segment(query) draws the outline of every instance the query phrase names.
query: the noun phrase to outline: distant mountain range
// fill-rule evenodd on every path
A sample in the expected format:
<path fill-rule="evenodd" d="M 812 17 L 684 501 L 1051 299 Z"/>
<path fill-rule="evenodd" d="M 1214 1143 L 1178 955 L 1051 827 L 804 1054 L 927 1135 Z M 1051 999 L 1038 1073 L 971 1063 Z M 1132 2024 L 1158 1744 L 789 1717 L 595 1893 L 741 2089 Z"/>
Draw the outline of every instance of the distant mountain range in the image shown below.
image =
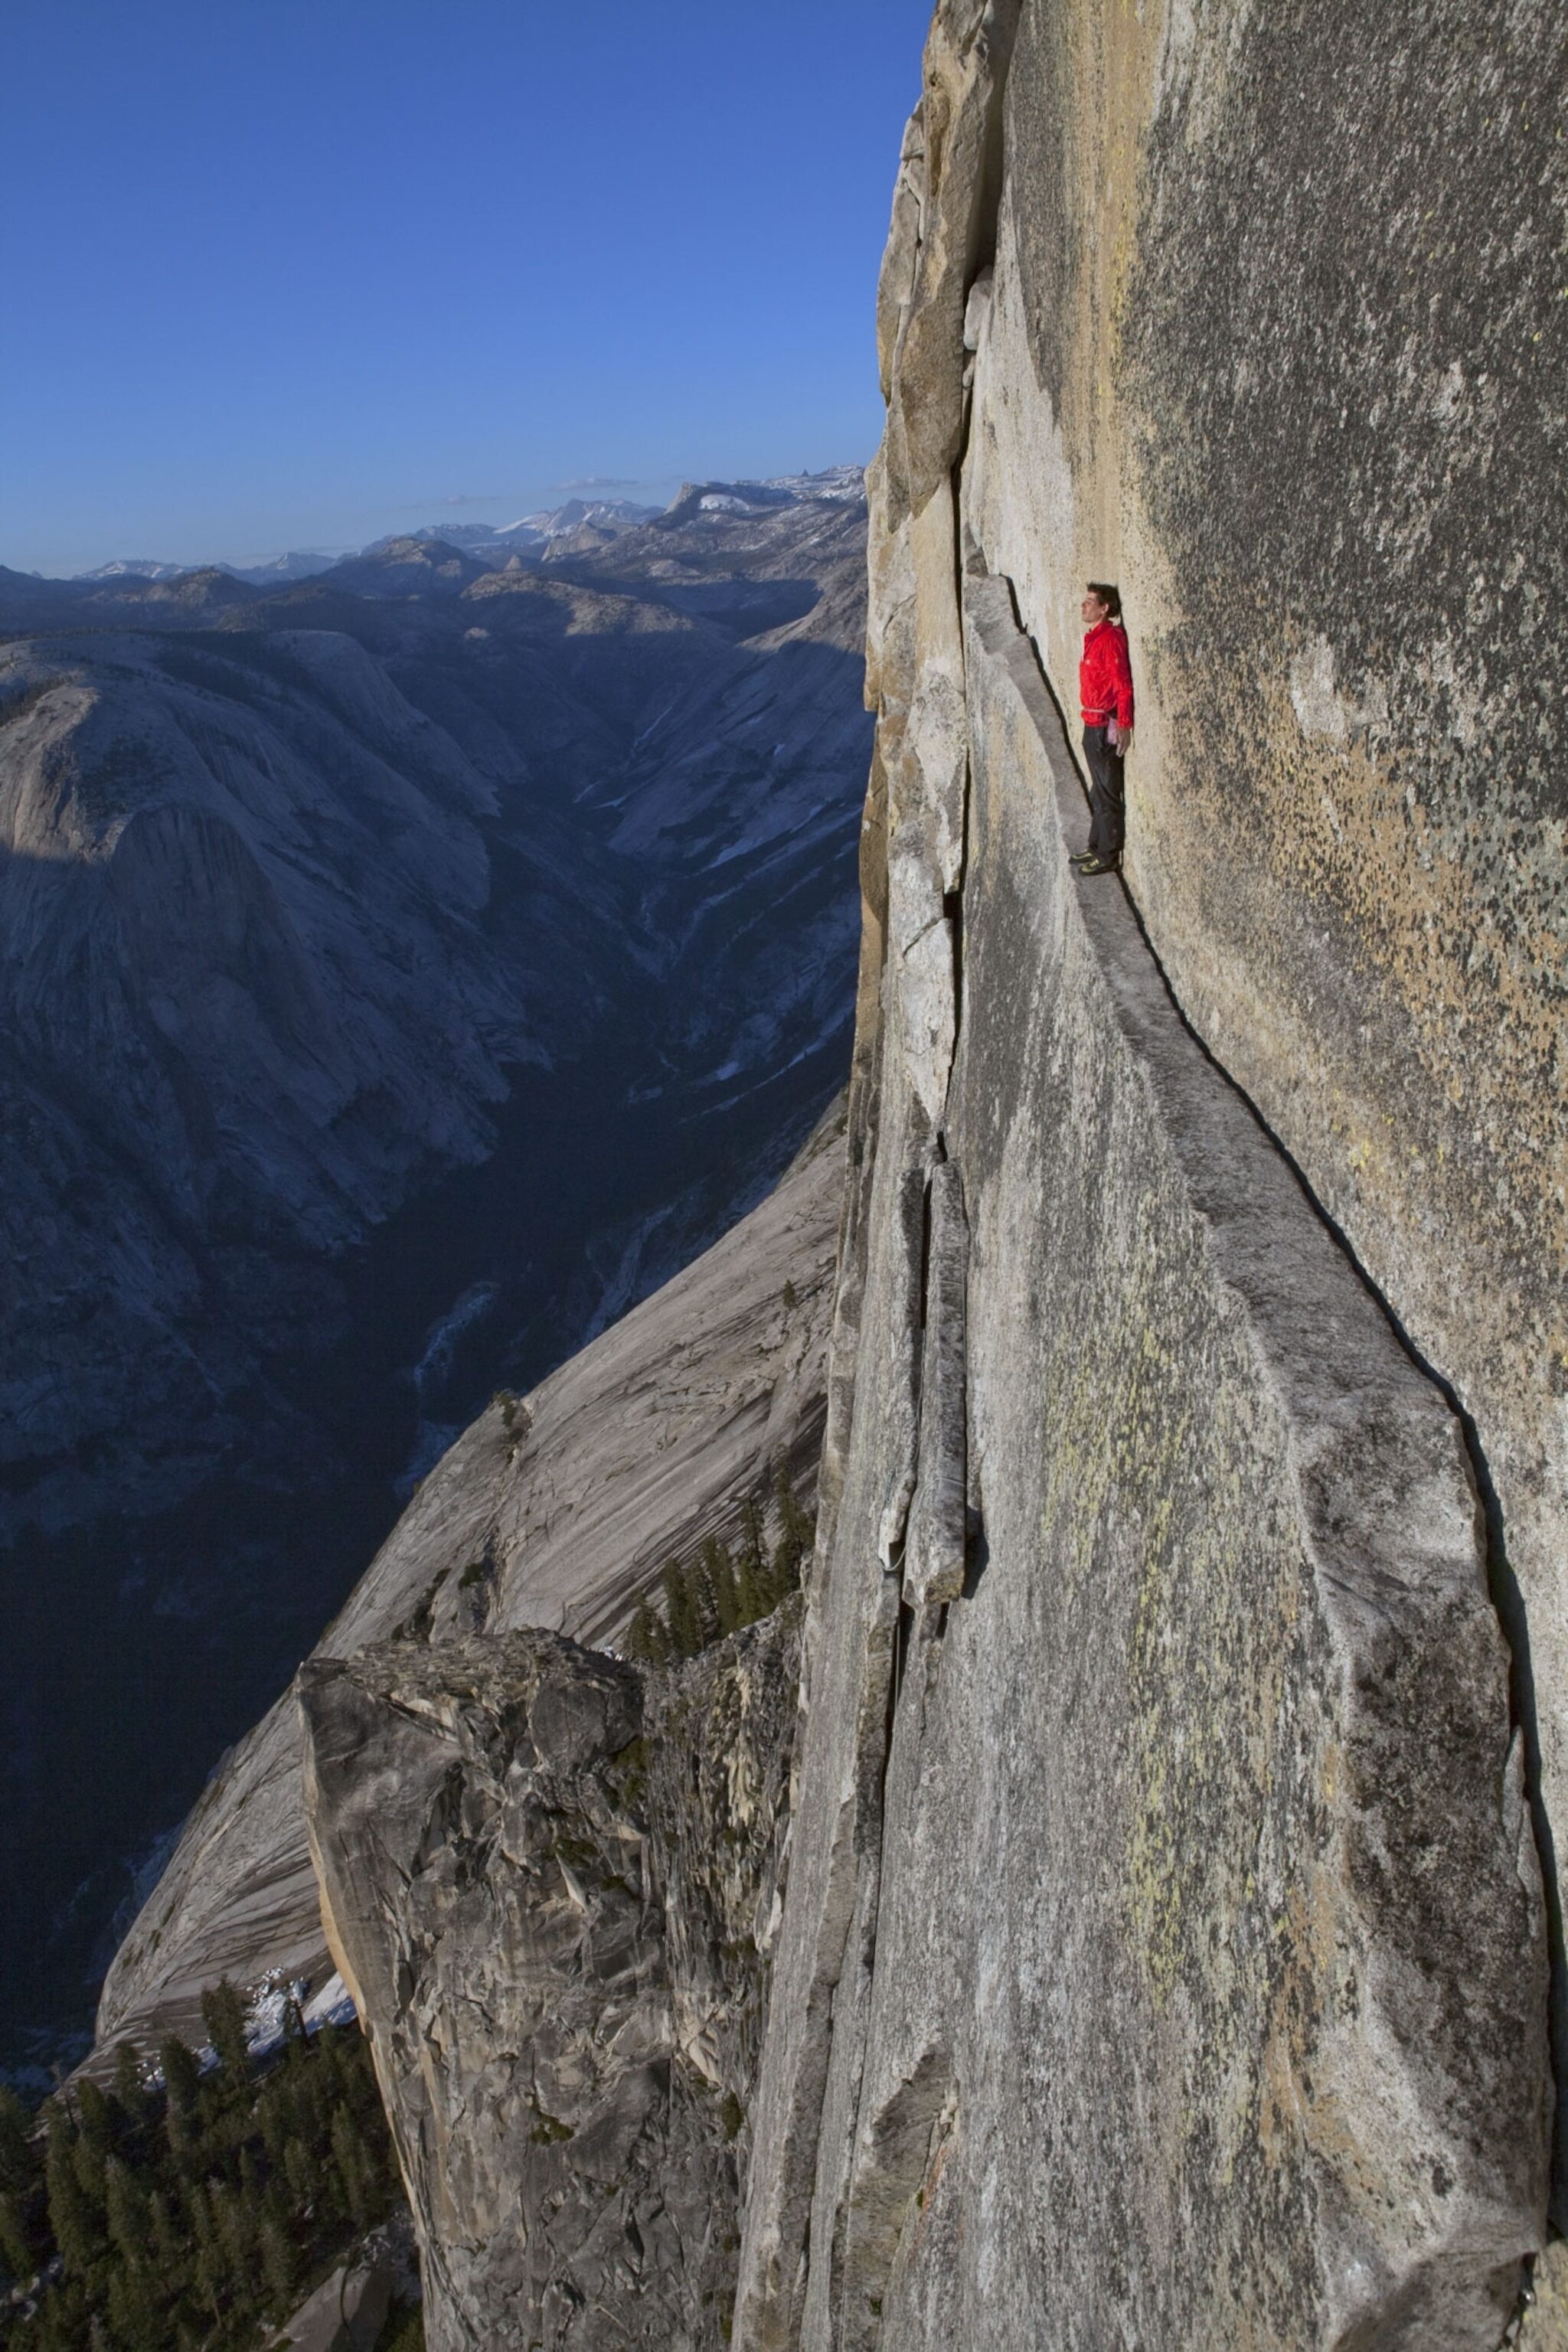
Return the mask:
<path fill-rule="evenodd" d="M 247 567 L 220 561 L 203 565 L 182 565 L 144 558 L 118 559 L 72 576 L 79 581 L 102 583 L 136 578 L 160 583 L 213 569 L 253 586 L 270 587 L 306 578 L 374 552 L 402 539 L 438 540 L 481 559 L 530 554 L 589 551 L 654 519 L 661 509 L 623 499 L 586 499 L 575 496 L 559 507 L 529 514 L 511 523 L 496 527 L 479 523 L 427 525 L 409 533 L 386 534 L 357 551 L 294 551 Z M 682 486 L 674 506 L 693 496 L 730 501 L 727 510 L 742 513 L 807 499 L 857 502 L 864 496 L 861 468 L 843 467 L 760 481 Z"/>

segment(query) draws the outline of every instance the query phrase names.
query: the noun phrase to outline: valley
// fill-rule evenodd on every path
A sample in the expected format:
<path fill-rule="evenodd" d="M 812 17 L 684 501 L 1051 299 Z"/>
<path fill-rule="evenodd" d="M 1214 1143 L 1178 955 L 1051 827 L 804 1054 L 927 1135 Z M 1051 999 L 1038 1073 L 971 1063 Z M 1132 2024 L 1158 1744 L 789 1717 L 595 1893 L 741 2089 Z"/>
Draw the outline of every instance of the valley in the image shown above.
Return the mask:
<path fill-rule="evenodd" d="M 432 1455 L 499 1385 L 527 1386 L 683 1263 L 764 1191 L 845 1075 L 858 924 L 854 856 L 870 736 L 860 698 L 865 511 L 856 499 L 710 486 L 595 547 L 567 533 L 500 572 L 443 541 L 404 541 L 269 593 L 224 576 L 0 583 L 0 977 L 5 1246 L 16 1275 L 0 1307 L 0 1381 L 10 1434 L 0 1506 L 8 1623 L 0 1861 L 12 1925 L 0 1962 L 0 2063 L 36 2076 L 87 2030 L 97 1979 L 157 1857 L 222 1751 L 268 1706 L 363 1569 Z"/>

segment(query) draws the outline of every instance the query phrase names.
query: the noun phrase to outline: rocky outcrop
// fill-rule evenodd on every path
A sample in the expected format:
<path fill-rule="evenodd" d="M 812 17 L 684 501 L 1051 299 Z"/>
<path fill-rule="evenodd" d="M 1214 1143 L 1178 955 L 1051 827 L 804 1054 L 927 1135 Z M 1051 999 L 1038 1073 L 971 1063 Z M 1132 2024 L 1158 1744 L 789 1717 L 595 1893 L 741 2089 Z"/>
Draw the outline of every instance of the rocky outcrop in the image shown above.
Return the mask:
<path fill-rule="evenodd" d="M 363 2015 L 421 2236 L 426 2341 L 437 2352 L 497 2346 L 716 2347 L 725 2339 L 733 2285 L 738 2190 L 787 1793 L 799 1604 L 682 1669 L 650 1675 L 546 1633 L 517 1633 L 418 1650 L 400 1643 L 308 1665 L 300 1679 L 310 1818 L 329 1931 Z"/>
<path fill-rule="evenodd" d="M 844 1183 L 843 1106 L 831 1112 L 775 1190 L 715 1246 L 522 1399 L 498 1399 L 433 1470 L 320 1645 L 336 1658 L 393 1636 L 425 1642 L 542 1625 L 582 1641 L 612 1642 L 668 1557 L 690 1557 L 708 1535 L 732 1536 L 742 1500 L 762 1493 L 782 1462 L 809 1496 L 821 1438 L 834 1247 Z M 222 1764 L 110 1969 L 98 2015 L 100 2042 L 196 2030 L 201 1989 L 226 1976 L 248 1984 L 271 1969 L 319 1979 L 328 1965 L 302 1810 L 298 1715 L 287 1695 Z"/>
<path fill-rule="evenodd" d="M 1544 1294 L 1520 1305 L 1529 1221 L 1504 1234 L 1441 1140 L 1483 1066 L 1526 1136 L 1543 1110 L 1514 1053 L 1552 982 L 1471 960 L 1480 933 L 1425 918 L 1451 663 L 1479 664 L 1497 612 L 1481 562 L 1485 517 L 1446 473 L 1480 407 L 1430 469 L 1344 476 L 1325 419 L 1358 385 L 1396 438 L 1434 386 L 1380 289 L 1392 240 L 1415 307 L 1449 281 L 1432 218 L 1483 202 L 1485 180 L 1427 132 L 1462 101 L 1448 34 L 1329 12 L 1321 67 L 1245 10 L 1110 22 L 1068 0 L 940 0 L 902 163 L 879 309 L 889 426 L 872 479 L 870 678 L 880 726 L 861 861 L 867 909 L 850 1152 L 790 1873 L 764 2046 L 733 2340 L 750 2352 L 920 2352 L 975 2333 L 998 2352 L 1495 2347 L 1543 2235 L 1548 2145 L 1547 1917 L 1532 1823 L 1533 1728 L 1495 1603 L 1508 1599 L 1464 1423 L 1322 1213 L 1326 1201 L 1419 1341 L 1495 1431 L 1527 1426 Z M 1128 892 L 1068 873 L 1087 818 L 1060 709 L 1076 687 L 1074 615 L 1084 576 L 1121 576 L 1142 677 Z M 1504 350 L 1545 255 L 1521 226 L 1508 286 L 1447 309 L 1458 384 L 1488 379 L 1489 446 L 1525 452 L 1536 425 Z M 1456 550 L 1423 588 L 1376 726 L 1311 688 L 1311 641 L 1398 604 L 1418 545 Z M 1445 833 L 1447 872 L 1505 895 L 1530 939 L 1552 917 L 1496 881 L 1508 818 L 1470 793 Z M 1337 308 L 1294 271 L 1306 220 L 1331 238 Z M 1540 21 L 1491 84 L 1521 93 L 1561 37 Z M 1393 1007 L 1422 935 L 1421 1040 Z M 1537 1453 L 1516 1511 L 1544 1528 L 1546 1463 Z M 1436 93 L 1415 133 L 1401 93 L 1430 67 Z M 1471 1282 L 1489 1306 L 1460 1339 Z"/>

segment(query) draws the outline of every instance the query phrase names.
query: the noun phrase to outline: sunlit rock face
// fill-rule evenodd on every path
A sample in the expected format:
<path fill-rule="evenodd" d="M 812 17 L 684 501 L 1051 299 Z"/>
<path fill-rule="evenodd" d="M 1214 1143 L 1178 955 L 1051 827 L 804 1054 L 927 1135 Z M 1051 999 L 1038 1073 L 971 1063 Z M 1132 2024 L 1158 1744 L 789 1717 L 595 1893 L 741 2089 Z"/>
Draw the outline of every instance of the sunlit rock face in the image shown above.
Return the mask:
<path fill-rule="evenodd" d="M 943 0 L 901 162 L 879 310 L 889 431 L 872 475 L 870 685 L 880 723 L 861 860 L 866 917 L 847 1204 L 790 1870 L 762 2070 L 733 2340 L 752 2352 L 992 2347 L 1493 2347 L 1544 2236 L 1550 2093 L 1542 1853 L 1563 1677 L 1541 1671 L 1561 1625 L 1549 1364 L 1559 1345 L 1558 1092 L 1544 1086 L 1563 869 L 1548 779 L 1561 629 L 1519 583 L 1556 562 L 1561 472 L 1521 331 L 1557 335 L 1537 179 L 1562 180 L 1535 89 L 1554 85 L 1562 34 L 1540 17 L 1505 58 L 1493 19 L 1462 7 L 1437 24 L 1327 16 L 1301 41 L 1241 9 L 1110 23 L 1064 0 Z M 1140 682 L 1127 883 L 1070 874 L 1088 821 L 1062 709 L 1076 717 L 1077 608 L 1086 577 L 1120 579 Z M 1498 176 L 1464 134 L 1482 84 L 1521 132 Z M 1515 574 L 1495 562 L 1490 464 L 1506 466 Z M 1484 1503 L 1496 1485 L 1512 1569 Z"/>

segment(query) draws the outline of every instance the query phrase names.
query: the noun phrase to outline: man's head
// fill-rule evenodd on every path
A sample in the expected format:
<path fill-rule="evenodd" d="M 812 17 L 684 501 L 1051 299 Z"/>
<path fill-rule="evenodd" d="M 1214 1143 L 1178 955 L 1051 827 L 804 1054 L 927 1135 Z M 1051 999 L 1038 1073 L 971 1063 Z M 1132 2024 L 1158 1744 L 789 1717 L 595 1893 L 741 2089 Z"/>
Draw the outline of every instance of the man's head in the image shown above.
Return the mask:
<path fill-rule="evenodd" d="M 1121 619 L 1121 600 L 1119 589 L 1111 583 L 1089 582 L 1080 605 L 1080 614 L 1086 627 L 1093 627 L 1107 618 Z"/>

